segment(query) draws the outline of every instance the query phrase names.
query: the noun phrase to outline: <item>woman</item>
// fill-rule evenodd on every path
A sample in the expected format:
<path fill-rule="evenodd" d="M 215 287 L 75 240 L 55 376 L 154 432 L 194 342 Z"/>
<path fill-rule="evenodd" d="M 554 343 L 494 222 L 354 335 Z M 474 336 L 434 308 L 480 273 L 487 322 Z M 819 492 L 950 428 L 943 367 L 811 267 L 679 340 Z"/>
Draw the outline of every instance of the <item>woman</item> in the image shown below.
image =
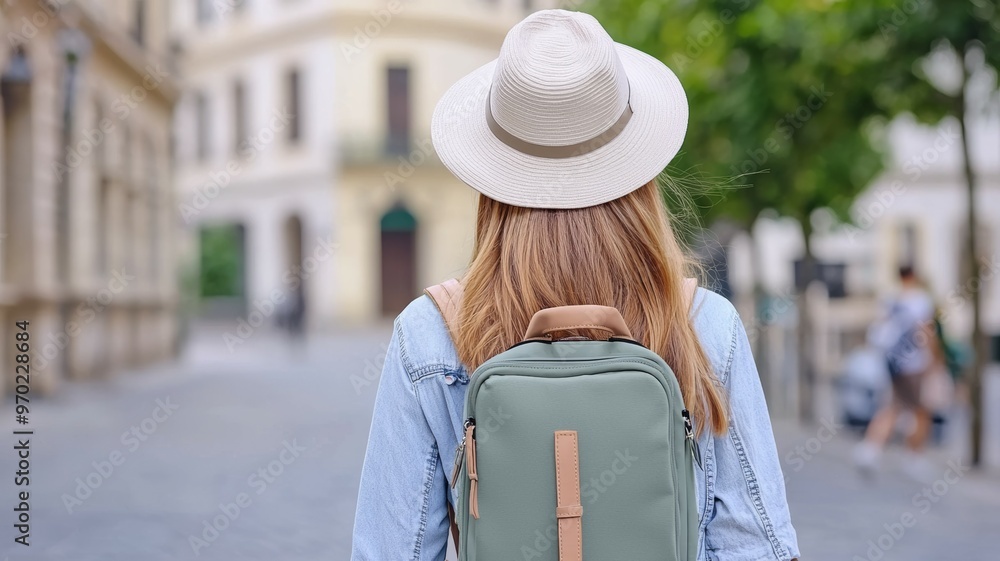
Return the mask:
<path fill-rule="evenodd" d="M 945 368 L 945 357 L 935 325 L 935 307 L 933 299 L 916 274 L 912 266 L 904 266 L 899 269 L 900 291 L 891 302 L 884 319 L 872 326 L 868 336 L 869 342 L 884 352 L 891 383 L 891 398 L 879 410 L 869 424 L 864 439 L 857 447 L 854 454 L 855 463 L 864 475 L 869 476 L 876 472 L 882 452 L 895 430 L 898 417 L 909 410 L 913 417 L 913 427 L 905 442 L 906 450 L 902 465 L 903 471 L 913 479 L 925 483 L 933 481 L 934 469 L 923 453 L 932 427 L 932 412 L 928 406 L 937 396 L 926 396 L 931 376 L 943 375 L 941 371 Z"/>
<path fill-rule="evenodd" d="M 462 406 L 471 372 L 482 362 L 519 341 L 534 311 L 573 303 L 616 306 L 638 340 L 661 355 L 677 373 L 685 402 L 697 421 L 702 467 L 696 470 L 700 520 L 699 559 L 787 561 L 798 556 L 795 532 L 790 522 L 783 481 L 762 390 L 743 326 L 733 307 L 721 297 L 700 288 L 690 299 L 683 290 L 689 267 L 671 228 L 655 178 L 679 150 L 687 125 L 687 102 L 676 76 L 658 60 L 614 42 L 592 16 L 553 9 L 535 13 L 510 30 L 498 59 L 456 83 L 439 103 L 432 120 L 432 140 L 441 159 L 453 173 L 480 193 L 473 259 L 463 281 L 455 345 L 438 310 L 428 297 L 419 297 L 397 318 L 379 387 L 359 495 L 353 546 L 354 561 L 443 560 L 448 537 L 451 467 L 462 426 Z"/>

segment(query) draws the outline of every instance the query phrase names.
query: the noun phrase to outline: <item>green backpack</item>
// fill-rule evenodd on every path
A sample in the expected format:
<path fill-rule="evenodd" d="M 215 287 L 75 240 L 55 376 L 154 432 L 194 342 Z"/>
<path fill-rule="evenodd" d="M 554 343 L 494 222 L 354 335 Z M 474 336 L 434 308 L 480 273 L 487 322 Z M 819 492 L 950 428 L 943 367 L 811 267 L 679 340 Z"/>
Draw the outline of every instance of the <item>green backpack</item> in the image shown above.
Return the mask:
<path fill-rule="evenodd" d="M 483 363 L 470 377 L 464 410 L 464 435 L 455 456 L 452 485 L 457 485 L 457 511 L 453 526 L 460 561 L 581 561 L 584 557 L 592 561 L 691 561 L 697 556 L 697 518 L 693 460 L 701 462 L 691 422 L 673 370 L 656 354 L 633 339 L 619 311 L 605 306 L 567 306 L 542 310 L 532 317 L 523 341 Z M 428 289 L 454 336 L 461 287 L 455 279 Z M 579 329 L 595 329 L 611 334 L 608 340 L 558 339 L 553 335 Z"/>

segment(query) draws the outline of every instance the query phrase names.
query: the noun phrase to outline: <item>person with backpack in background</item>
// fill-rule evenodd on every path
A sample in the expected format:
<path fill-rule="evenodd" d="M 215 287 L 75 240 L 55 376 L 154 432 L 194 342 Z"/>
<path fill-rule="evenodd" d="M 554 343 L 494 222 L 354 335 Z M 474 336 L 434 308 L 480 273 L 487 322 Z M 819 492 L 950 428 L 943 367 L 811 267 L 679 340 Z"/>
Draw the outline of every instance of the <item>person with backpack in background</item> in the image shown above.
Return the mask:
<path fill-rule="evenodd" d="M 855 448 L 854 461 L 863 474 L 872 474 L 878 467 L 882 451 L 893 434 L 899 416 L 907 411 L 913 418 L 913 427 L 905 441 L 906 449 L 902 466 L 905 473 L 918 480 L 925 481 L 933 472 L 923 452 L 932 428 L 931 403 L 941 396 L 927 394 L 934 386 L 932 377 L 944 373 L 945 363 L 935 321 L 936 313 L 933 298 L 921 283 L 912 266 L 902 266 L 899 272 L 900 290 L 888 304 L 884 316 L 869 329 L 868 342 L 884 353 L 887 369 L 891 382 L 891 397 L 878 411 L 868 426 L 863 441 Z"/>
<path fill-rule="evenodd" d="M 443 560 L 451 527 L 461 560 L 660 561 L 789 561 L 800 556 L 767 407 L 745 329 L 731 303 L 698 285 L 674 232 L 656 179 L 680 148 L 687 127 L 688 103 L 678 78 L 661 61 L 614 41 L 593 17 L 577 12 L 546 10 L 532 14 L 508 33 L 497 59 L 452 85 L 435 109 L 431 127 L 435 151 L 451 172 L 480 193 L 472 260 L 464 276 L 429 288 L 396 318 L 379 386 L 359 490 L 352 549 L 353 561 Z"/>

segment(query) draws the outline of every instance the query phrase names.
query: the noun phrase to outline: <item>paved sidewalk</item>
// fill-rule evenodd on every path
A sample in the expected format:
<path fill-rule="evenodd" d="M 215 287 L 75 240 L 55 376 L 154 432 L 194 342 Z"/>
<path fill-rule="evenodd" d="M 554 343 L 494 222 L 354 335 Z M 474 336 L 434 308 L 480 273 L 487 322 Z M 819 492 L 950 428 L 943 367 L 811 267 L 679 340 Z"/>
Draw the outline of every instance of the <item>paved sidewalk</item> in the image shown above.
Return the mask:
<path fill-rule="evenodd" d="M 327 335 L 297 347 L 265 333 L 255 334 L 230 354 L 218 333 L 201 333 L 186 360 L 139 373 L 125 373 L 106 382 L 68 383 L 53 397 L 33 404 L 31 548 L 12 545 L 12 483 L 7 478 L 0 503 L 0 559 L 53 561 L 266 560 L 347 560 L 360 470 L 388 330 L 385 326 L 367 331 Z M 872 483 L 856 476 L 848 460 L 852 440 L 844 429 L 831 439 L 817 428 L 775 423 L 779 448 L 787 478 L 792 511 L 805 561 L 996 561 L 1000 547 L 1000 484 L 997 479 L 969 473 L 949 484 L 945 458 L 940 458 L 940 483 L 930 488 L 935 502 L 917 504 L 914 499 L 923 487 L 902 478 L 890 462 L 884 475 Z M 0 466 L 10 474 L 12 403 L 0 405 L 0 419 L 7 435 Z M 913 527 L 902 526 L 906 514 L 913 516 Z"/>
<path fill-rule="evenodd" d="M 890 448 L 883 459 L 881 471 L 873 478 L 862 477 L 851 463 L 851 452 L 858 438 L 846 428 L 838 429 L 835 437 L 829 438 L 830 431 L 821 426 L 803 427 L 784 422 L 775 422 L 775 431 L 786 479 L 789 502 L 804 559 L 810 561 L 995 561 L 1000 558 L 1000 481 L 998 474 L 970 472 L 963 455 L 946 450 L 932 450 L 931 455 L 935 468 L 933 481 L 922 485 L 903 474 L 899 447 Z"/>

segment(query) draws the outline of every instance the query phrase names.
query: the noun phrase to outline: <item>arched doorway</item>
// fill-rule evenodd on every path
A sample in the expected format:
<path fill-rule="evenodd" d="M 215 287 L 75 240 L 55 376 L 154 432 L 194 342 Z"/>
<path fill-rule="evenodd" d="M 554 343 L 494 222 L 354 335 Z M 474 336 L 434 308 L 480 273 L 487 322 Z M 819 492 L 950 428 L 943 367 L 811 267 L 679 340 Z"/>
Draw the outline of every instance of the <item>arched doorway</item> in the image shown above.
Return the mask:
<path fill-rule="evenodd" d="M 382 216 L 380 221 L 381 271 L 381 312 L 383 316 L 396 316 L 417 294 L 416 270 L 417 266 L 416 243 L 417 220 L 403 205 L 396 205 Z"/>

